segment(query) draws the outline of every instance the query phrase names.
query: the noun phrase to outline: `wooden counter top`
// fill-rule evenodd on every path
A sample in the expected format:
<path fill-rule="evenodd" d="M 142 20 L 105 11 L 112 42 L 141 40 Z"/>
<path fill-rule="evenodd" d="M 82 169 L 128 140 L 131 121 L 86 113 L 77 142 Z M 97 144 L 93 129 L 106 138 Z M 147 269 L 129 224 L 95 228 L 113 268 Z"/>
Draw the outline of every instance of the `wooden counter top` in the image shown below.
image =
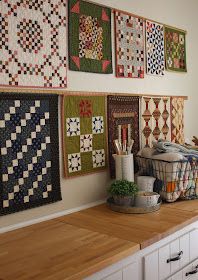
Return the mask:
<path fill-rule="evenodd" d="M 63 223 L 62 224 L 57 219 L 10 232 L 0 235 L 0 280 L 56 280 L 71 280 L 82 279 L 138 251 L 140 248 L 139 244 L 121 239 L 115 237 Z"/>
<path fill-rule="evenodd" d="M 185 206 L 178 207 L 176 203 L 172 204 L 164 204 L 159 211 L 147 214 L 124 214 L 111 211 L 105 204 L 94 207 L 59 218 L 60 221 L 76 226 L 103 233 L 140 244 L 141 250 L 169 235 L 198 220 L 198 200 L 196 201 L 185 201 L 186 209 L 194 209 L 191 211 L 181 209 Z M 174 208 L 174 204 L 178 208 Z"/>
<path fill-rule="evenodd" d="M 141 214 L 137 215 L 112 212 L 105 204 L 91 208 L 49 221 L 6 233 L 0 235 L 0 280 L 80 280 L 136 252 L 142 248 L 146 247 L 191 223 L 198 220 L 198 200 L 196 201 L 180 202 L 172 204 L 168 204 L 162 205 L 160 211 L 148 214 Z"/>

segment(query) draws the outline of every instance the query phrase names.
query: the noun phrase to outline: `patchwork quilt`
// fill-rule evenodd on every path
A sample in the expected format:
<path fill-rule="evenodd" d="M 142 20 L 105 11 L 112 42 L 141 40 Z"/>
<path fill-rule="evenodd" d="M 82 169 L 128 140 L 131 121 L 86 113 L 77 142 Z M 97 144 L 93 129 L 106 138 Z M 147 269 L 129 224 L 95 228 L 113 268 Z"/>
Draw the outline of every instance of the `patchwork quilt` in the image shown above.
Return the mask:
<path fill-rule="evenodd" d="M 152 147 L 152 141 L 160 139 L 171 140 L 171 121 L 170 102 L 170 98 L 168 97 L 148 97 L 144 96 L 141 100 L 141 146 L 142 148 L 147 147 Z"/>
<path fill-rule="evenodd" d="M 1 152 L 0 159 L 0 213 L 1 215 L 15 212 L 57 201 L 61 199 L 59 175 L 59 152 L 58 129 L 58 97 L 54 95 L 37 95 L 0 93 L 0 148 Z"/>
<path fill-rule="evenodd" d="M 182 144 L 186 143 L 185 142 L 184 133 L 184 100 L 183 98 L 173 97 L 171 99 L 171 141 L 175 143 Z"/>
<path fill-rule="evenodd" d="M 105 97 L 103 96 L 73 95 L 64 96 L 63 109 L 63 123 L 64 151 L 65 173 L 67 177 L 71 177 L 104 170 L 107 166 L 106 128 Z"/>
<path fill-rule="evenodd" d="M 116 77 L 135 78 L 144 78 L 144 37 L 143 33 L 144 25 L 143 19 L 137 17 L 133 17 L 132 15 L 124 13 L 119 11 L 115 11 L 114 17 L 115 25 L 115 31 L 116 65 Z"/>
<path fill-rule="evenodd" d="M 139 145 L 139 97 L 133 96 L 119 96 L 108 96 L 107 102 L 108 124 L 108 139 L 110 170 L 111 177 L 115 179 L 115 162 L 112 155 L 115 154 L 115 150 L 113 142 L 116 138 L 123 142 L 122 136 L 123 132 L 126 136 L 127 140 L 133 139 L 134 143 L 132 152 L 136 155 L 139 150 L 140 146 Z"/>
<path fill-rule="evenodd" d="M 158 76 L 162 76 L 164 75 L 165 67 L 164 46 L 164 26 L 158 23 L 147 20 L 146 21 L 146 58 L 147 74 L 149 74 Z"/>
<path fill-rule="evenodd" d="M 69 0 L 69 44 L 69 67 L 71 70 L 78 71 L 90 72 L 107 74 L 113 72 L 112 67 L 111 35 L 111 10 L 107 8 L 84 1 L 80 0 Z"/>
<path fill-rule="evenodd" d="M 50 0 L 46 1 L 40 0 L 27 1 L 21 0 L 2 0 L 0 3 L 0 27 L 1 31 L 0 42 L 0 85 L 11 86 L 53 88 L 64 88 L 67 86 L 66 67 L 66 0 Z"/>
<path fill-rule="evenodd" d="M 186 36 L 185 32 L 175 29 L 167 27 L 165 27 L 165 36 L 166 64 L 166 69 L 168 70 L 180 72 L 187 72 L 186 55 Z"/>

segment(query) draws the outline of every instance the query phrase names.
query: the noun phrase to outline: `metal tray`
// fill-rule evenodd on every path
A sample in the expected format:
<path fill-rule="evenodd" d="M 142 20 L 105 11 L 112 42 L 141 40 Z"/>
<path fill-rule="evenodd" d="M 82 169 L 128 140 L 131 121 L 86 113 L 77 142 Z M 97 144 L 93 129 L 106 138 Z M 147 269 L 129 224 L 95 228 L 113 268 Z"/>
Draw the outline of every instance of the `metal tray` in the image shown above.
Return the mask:
<path fill-rule="evenodd" d="M 160 208 L 162 202 L 160 200 L 157 205 L 149 207 L 145 207 L 125 206 L 116 205 L 112 197 L 111 197 L 107 199 L 107 204 L 110 209 L 117 212 L 131 214 L 143 214 L 158 211 Z"/>

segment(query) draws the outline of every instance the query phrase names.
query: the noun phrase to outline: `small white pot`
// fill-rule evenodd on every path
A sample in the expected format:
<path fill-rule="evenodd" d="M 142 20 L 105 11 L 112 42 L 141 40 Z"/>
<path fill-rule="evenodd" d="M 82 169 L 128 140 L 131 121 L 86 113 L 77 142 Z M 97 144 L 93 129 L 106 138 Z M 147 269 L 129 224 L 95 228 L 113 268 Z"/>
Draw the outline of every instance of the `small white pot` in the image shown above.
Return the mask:
<path fill-rule="evenodd" d="M 138 207 L 149 207 L 157 205 L 158 201 L 158 200 L 160 196 L 158 193 L 153 192 L 149 192 L 139 191 L 136 197 L 135 198 L 135 206 Z"/>
<path fill-rule="evenodd" d="M 153 192 L 153 185 L 155 181 L 155 178 L 150 176 L 138 176 L 137 179 L 137 184 L 140 191 Z"/>

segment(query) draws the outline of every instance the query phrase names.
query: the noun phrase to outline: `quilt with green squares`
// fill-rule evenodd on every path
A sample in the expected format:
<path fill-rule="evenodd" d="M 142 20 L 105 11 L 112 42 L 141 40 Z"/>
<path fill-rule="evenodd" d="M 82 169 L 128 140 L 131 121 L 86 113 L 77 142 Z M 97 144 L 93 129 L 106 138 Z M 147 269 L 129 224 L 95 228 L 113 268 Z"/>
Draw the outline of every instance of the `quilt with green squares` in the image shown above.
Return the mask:
<path fill-rule="evenodd" d="M 106 155 L 107 150 L 106 143 L 106 113 L 105 98 L 104 96 L 72 95 L 64 96 L 63 107 L 63 120 L 64 142 L 64 161 L 66 177 L 71 177 L 99 171 L 105 169 L 107 160 Z"/>
<path fill-rule="evenodd" d="M 184 31 L 179 31 L 181 30 L 174 29 L 167 27 L 165 27 L 165 40 L 166 60 L 166 69 L 168 70 L 180 72 L 187 72 L 186 57 L 186 35 Z"/>
<path fill-rule="evenodd" d="M 69 30 L 69 66 L 70 70 L 87 72 L 98 73 L 112 73 L 112 58 L 111 35 L 111 9 L 80 0 L 68 0 Z"/>

